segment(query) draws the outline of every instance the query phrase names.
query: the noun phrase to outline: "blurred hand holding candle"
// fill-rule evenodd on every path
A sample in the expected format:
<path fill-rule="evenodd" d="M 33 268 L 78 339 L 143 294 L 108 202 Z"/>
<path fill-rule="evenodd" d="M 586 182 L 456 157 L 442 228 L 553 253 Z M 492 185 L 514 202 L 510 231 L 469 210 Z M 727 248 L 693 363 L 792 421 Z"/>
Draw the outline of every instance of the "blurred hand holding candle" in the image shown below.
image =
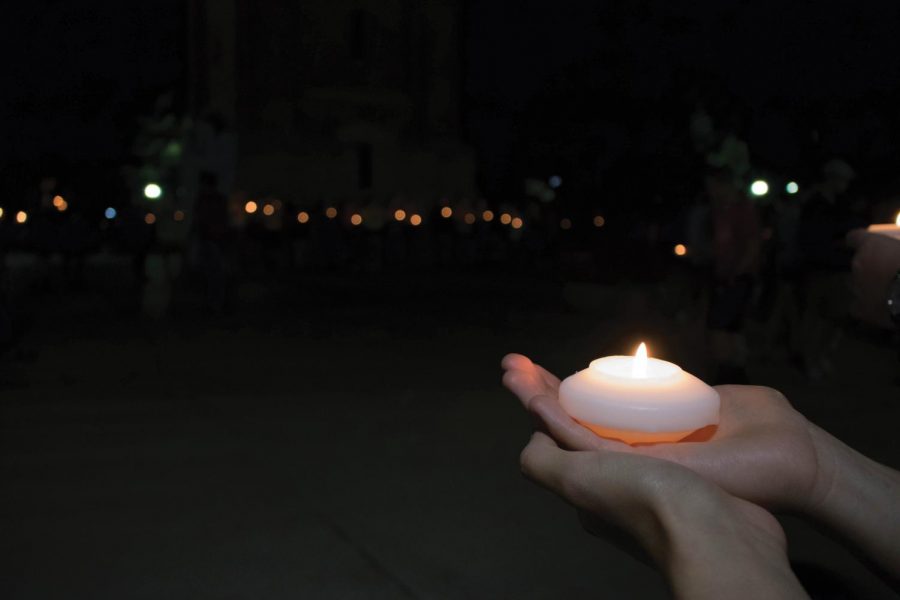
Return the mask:
<path fill-rule="evenodd" d="M 602 437 L 618 439 L 630 444 L 639 443 L 674 442 L 682 439 L 701 428 L 718 423 L 720 401 L 717 391 L 673 363 L 648 357 L 645 344 L 641 343 L 635 356 L 609 356 L 592 361 L 589 367 L 565 379 L 559 389 L 559 401 L 565 411 L 583 425 Z"/>
<path fill-rule="evenodd" d="M 900 239 L 900 213 L 898 213 L 896 217 L 895 224 L 873 224 L 868 227 L 869 232 L 887 236 L 897 239 Z"/>

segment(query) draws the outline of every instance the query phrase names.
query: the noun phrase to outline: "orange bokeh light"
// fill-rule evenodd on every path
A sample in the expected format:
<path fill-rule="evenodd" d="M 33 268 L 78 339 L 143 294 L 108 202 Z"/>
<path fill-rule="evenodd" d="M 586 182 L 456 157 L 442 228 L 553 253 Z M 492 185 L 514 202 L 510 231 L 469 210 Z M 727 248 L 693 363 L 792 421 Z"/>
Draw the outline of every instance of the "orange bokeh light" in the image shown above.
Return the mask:
<path fill-rule="evenodd" d="M 683 244 L 676 244 L 673 250 L 675 255 L 679 256 L 683 256 L 687 254 L 687 247 Z"/>
<path fill-rule="evenodd" d="M 420 215 L 416 214 L 412 214 L 409 219 L 410 224 L 414 226 L 419 226 L 422 222 L 422 218 Z"/>
<path fill-rule="evenodd" d="M 452 208 L 448 206 L 445 206 L 441 209 L 440 213 L 443 218 L 449 218 L 452 216 L 453 212 Z"/>
<path fill-rule="evenodd" d="M 594 217 L 593 222 L 594 226 L 599 228 L 604 226 L 605 224 L 605 219 L 602 215 L 598 215 Z"/>
<path fill-rule="evenodd" d="M 520 217 L 516 217 L 512 219 L 511 224 L 512 228 L 517 229 L 518 229 L 522 228 L 524 223 L 522 219 Z"/>
<path fill-rule="evenodd" d="M 491 222 L 494 218 L 494 213 L 490 210 L 486 210 L 482 212 L 482 217 L 485 222 Z"/>
<path fill-rule="evenodd" d="M 355 213 L 351 216 L 350 221 L 352 225 L 356 226 L 360 225 L 363 221 L 363 219 L 361 215 L 357 213 Z"/>
<path fill-rule="evenodd" d="M 175 221 L 180 222 L 184 220 L 185 218 L 185 212 L 181 210 L 176 210 L 174 213 L 173 217 Z"/>
<path fill-rule="evenodd" d="M 22 224 L 26 222 L 28 218 L 27 212 L 23 211 L 18 211 L 16 214 L 16 222 L 20 224 Z"/>
<path fill-rule="evenodd" d="M 297 216 L 297 218 L 298 222 L 302 224 L 308 222 L 310 218 L 309 214 L 305 211 L 300 211 Z"/>
<path fill-rule="evenodd" d="M 258 204 L 254 201 L 251 200 L 245 203 L 244 209 L 247 214 L 252 214 L 256 212 L 258 208 Z"/>
<path fill-rule="evenodd" d="M 263 210 L 263 214 L 267 216 L 272 216 L 275 212 L 275 206 L 272 204 L 268 203 L 264 205 Z"/>
<path fill-rule="evenodd" d="M 396 221 L 402 221 L 406 218 L 406 214 L 405 210 L 401 209 L 397 209 L 394 213 L 394 217 Z"/>
<path fill-rule="evenodd" d="M 475 215 L 472 213 L 466 213 L 465 217 L 464 215 L 464 220 L 466 224 L 474 224 L 476 219 Z"/>
<path fill-rule="evenodd" d="M 327 218 L 332 219 L 334 219 L 337 215 L 337 209 L 333 207 L 328 207 L 325 212 Z"/>
<path fill-rule="evenodd" d="M 156 216 L 152 213 L 147 213 L 144 218 L 144 222 L 148 225 L 153 225 L 156 221 Z"/>
<path fill-rule="evenodd" d="M 500 216 L 500 222 L 505 225 L 509 225 L 510 224 L 512 220 L 512 216 L 508 213 L 502 213 Z"/>

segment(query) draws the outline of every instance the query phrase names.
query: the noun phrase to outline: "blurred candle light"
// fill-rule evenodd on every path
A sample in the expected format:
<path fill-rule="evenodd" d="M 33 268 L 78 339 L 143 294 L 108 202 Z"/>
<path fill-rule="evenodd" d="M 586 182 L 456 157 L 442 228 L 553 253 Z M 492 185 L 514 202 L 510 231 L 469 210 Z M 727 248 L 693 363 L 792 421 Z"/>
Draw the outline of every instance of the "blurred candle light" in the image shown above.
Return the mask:
<path fill-rule="evenodd" d="M 27 213 L 24 211 L 19 210 L 16 214 L 15 218 L 17 223 L 22 224 L 23 224 L 27 221 L 28 217 Z"/>
<path fill-rule="evenodd" d="M 451 217 L 453 213 L 453 212 L 452 208 L 448 206 L 444 206 L 443 208 L 442 206 L 440 213 L 442 217 L 446 219 Z"/>
<path fill-rule="evenodd" d="M 596 215 L 593 219 L 593 223 L 595 227 L 600 228 L 604 226 L 605 224 L 605 218 L 601 215 Z"/>
<path fill-rule="evenodd" d="M 180 222 L 184 220 L 185 218 L 185 213 L 184 211 L 179 209 L 175 211 L 173 217 L 176 222 Z"/>
<path fill-rule="evenodd" d="M 65 203 L 65 201 L 63 197 L 59 195 L 57 195 L 53 197 L 52 202 L 53 206 L 58 209 Z"/>
<path fill-rule="evenodd" d="M 571 416 L 598 435 L 631 443 L 677 442 L 699 429 L 718 424 L 719 418 L 720 398 L 715 390 L 673 363 L 649 357 L 645 343 L 641 343 L 634 356 L 609 356 L 592 361 L 588 369 L 580 371 L 564 380 L 558 389 L 561 407 Z"/>
<path fill-rule="evenodd" d="M 524 223 L 522 219 L 520 217 L 516 217 L 511 220 L 511 225 L 513 229 L 518 229 L 522 228 Z"/>
<path fill-rule="evenodd" d="M 494 217 L 494 213 L 490 210 L 486 210 L 482 212 L 482 217 L 485 222 L 489 222 L 493 221 Z"/>
<path fill-rule="evenodd" d="M 152 213 L 147 213 L 144 218 L 144 222 L 148 225 L 153 225 L 156 221 L 156 216 Z"/>
<path fill-rule="evenodd" d="M 264 205 L 263 210 L 263 214 L 266 216 L 272 216 L 275 212 L 275 206 L 272 204 L 268 203 Z"/>
<path fill-rule="evenodd" d="M 419 226 L 422 222 L 422 217 L 417 214 L 413 214 L 409 217 L 409 221 L 412 226 Z"/>
<path fill-rule="evenodd" d="M 894 224 L 873 224 L 868 227 L 868 231 L 874 233 L 891 237 L 896 239 L 900 239 L 900 212 L 898 212 L 896 216 Z"/>
<path fill-rule="evenodd" d="M 500 222 L 504 225 L 508 225 L 510 224 L 512 220 L 512 216 L 508 213 L 502 213 L 500 216 Z"/>
<path fill-rule="evenodd" d="M 687 253 L 687 247 L 683 244 L 676 244 L 674 247 L 673 251 L 675 255 L 680 256 L 685 256 Z"/>
<path fill-rule="evenodd" d="M 395 209 L 394 216 L 395 220 L 399 222 L 402 221 L 406 218 L 406 214 L 405 210 L 401 209 L 397 209 L 396 211 Z"/>
<path fill-rule="evenodd" d="M 351 215 L 350 221 L 352 225 L 356 226 L 360 225 L 363 221 L 363 219 L 361 215 L 357 213 L 355 213 Z"/>
<path fill-rule="evenodd" d="M 334 207 L 328 207 L 325 212 L 326 217 L 330 219 L 332 219 L 336 218 L 337 214 L 337 209 Z"/>
<path fill-rule="evenodd" d="M 247 214 L 254 214 L 258 209 L 258 204 L 254 201 L 250 200 L 245 203 L 244 209 Z"/>
<path fill-rule="evenodd" d="M 474 214 L 470 212 L 471 213 L 466 213 L 464 217 L 464 221 L 465 223 L 470 225 L 475 223 L 476 219 L 475 215 Z"/>
<path fill-rule="evenodd" d="M 1 206 L 0 209 L 0 218 L 2 218 L 3 217 L 5 212 L 3 208 Z"/>
<path fill-rule="evenodd" d="M 304 224 L 308 222 L 310 218 L 309 213 L 305 211 L 300 211 L 297 216 L 297 221 L 302 224 Z"/>

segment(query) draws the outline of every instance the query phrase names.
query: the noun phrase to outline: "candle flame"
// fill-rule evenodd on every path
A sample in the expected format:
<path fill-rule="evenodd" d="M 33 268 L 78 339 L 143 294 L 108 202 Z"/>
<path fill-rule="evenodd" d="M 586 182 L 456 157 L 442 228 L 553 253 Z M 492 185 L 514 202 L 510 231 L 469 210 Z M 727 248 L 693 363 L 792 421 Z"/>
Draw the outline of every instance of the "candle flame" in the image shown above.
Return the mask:
<path fill-rule="evenodd" d="M 900 212 L 898 212 L 896 218 L 895 222 L 898 227 L 900 227 Z"/>
<path fill-rule="evenodd" d="M 646 345 L 642 342 L 636 350 L 634 361 L 632 363 L 632 378 L 647 378 L 647 357 L 648 357 Z"/>

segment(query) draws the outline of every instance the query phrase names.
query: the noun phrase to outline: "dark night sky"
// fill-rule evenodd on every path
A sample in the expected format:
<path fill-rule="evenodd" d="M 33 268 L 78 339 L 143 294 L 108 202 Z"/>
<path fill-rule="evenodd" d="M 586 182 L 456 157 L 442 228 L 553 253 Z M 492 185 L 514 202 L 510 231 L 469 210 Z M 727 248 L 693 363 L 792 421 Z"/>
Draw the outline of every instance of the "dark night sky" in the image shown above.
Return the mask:
<path fill-rule="evenodd" d="M 857 3 L 828 3 L 728 0 L 675 3 L 658 0 L 640 2 L 554 3 L 525 0 L 512 11 L 500 2 L 473 2 L 470 6 L 466 92 L 471 101 L 469 132 L 482 157 L 496 169 L 508 168 L 517 142 L 534 135 L 530 128 L 522 133 L 524 111 L 539 112 L 539 119 L 555 123 L 549 134 L 565 138 L 581 126 L 577 113 L 590 111 L 574 101 L 545 106 L 562 74 L 581 62 L 577 80 L 562 86 L 562 91 L 595 102 L 596 112 L 614 111 L 603 117 L 612 122 L 627 118 L 630 109 L 649 122 L 676 103 L 684 103 L 678 126 L 686 126 L 690 107 L 685 97 L 670 96 L 673 89 L 684 93 L 686 77 L 728 99 L 743 111 L 744 127 L 756 159 L 784 166 L 796 163 L 796 155 L 808 150 L 799 138 L 815 127 L 821 134 L 819 154 L 845 154 L 862 159 L 896 159 L 898 150 L 885 127 L 887 121 L 897 127 L 897 102 L 900 85 L 900 55 L 896 33 L 900 20 L 900 3 L 888 1 Z M 611 96 L 627 96 L 624 107 L 608 103 Z M 612 64 L 622 68 L 611 76 L 608 66 Z"/>
<path fill-rule="evenodd" d="M 114 0 L 96 0 L 73 2 L 35 0 L 4 5 L 3 24 L 0 28 L 0 46 L 5 66 L 0 84 L 0 122 L 3 128 L 3 158 L 26 162 L 53 156 L 70 161 L 104 161 L 117 159 L 127 147 L 127 136 L 134 125 L 135 113 L 145 111 L 157 92 L 180 81 L 182 64 L 178 54 L 182 51 L 182 3 L 175 0 L 154 0 L 150 2 L 122 2 Z"/>
<path fill-rule="evenodd" d="M 516 142 L 533 133 L 517 130 L 523 115 L 557 88 L 577 96 L 582 88 L 588 105 L 597 94 L 597 111 L 606 110 L 602 91 L 644 101 L 635 105 L 636 119 L 660 106 L 685 100 L 667 96 L 685 73 L 718 87 L 721 93 L 739 100 L 752 119 L 746 126 L 753 131 L 750 149 L 782 164 L 801 148 L 783 132 L 800 125 L 769 109 L 774 101 L 794 110 L 812 107 L 827 118 L 822 122 L 825 150 L 839 152 L 859 133 L 890 157 L 895 150 L 883 122 L 896 119 L 900 66 L 896 32 L 900 21 L 900 2 L 885 0 L 856 3 L 829 3 L 726 0 L 674 3 L 663 0 L 587 2 L 524 1 L 511 10 L 508 3 L 496 1 L 466 4 L 467 128 L 486 168 L 508 168 Z M 73 3 L 40 0 L 6 6 L 0 39 L 6 66 L 0 79 L 0 121 L 4 160 L 29 163 L 52 155 L 73 162 L 117 160 L 126 149 L 136 114 L 147 110 L 158 92 L 182 81 L 183 2 L 168 0 L 135 3 L 106 0 Z M 574 114 L 543 115 L 564 138 L 583 118 Z M 560 76 L 575 72 L 578 77 L 560 88 Z"/>

